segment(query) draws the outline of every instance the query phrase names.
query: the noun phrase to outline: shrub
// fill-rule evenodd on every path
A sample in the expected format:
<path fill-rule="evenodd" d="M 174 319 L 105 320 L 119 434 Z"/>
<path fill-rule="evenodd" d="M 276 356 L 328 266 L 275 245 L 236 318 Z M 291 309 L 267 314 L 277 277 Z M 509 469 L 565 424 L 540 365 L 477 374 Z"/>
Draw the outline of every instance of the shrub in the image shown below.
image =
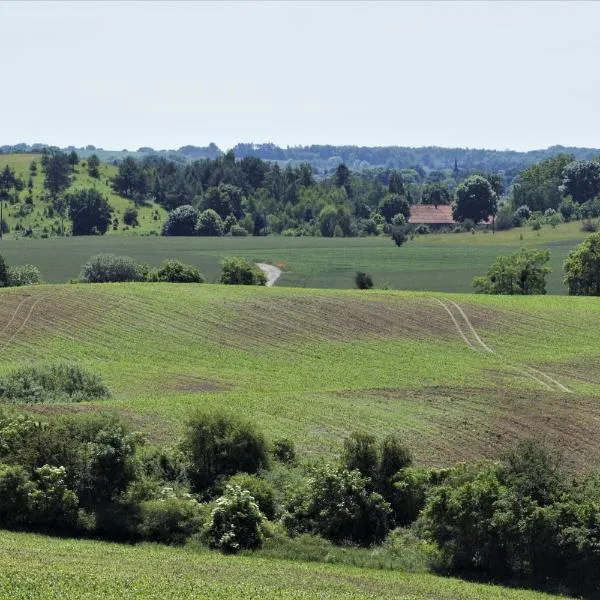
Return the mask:
<path fill-rule="evenodd" d="M 132 258 L 125 256 L 116 256 L 112 254 L 100 254 L 91 257 L 88 262 L 84 265 L 79 276 L 80 281 L 86 283 L 129 282 L 142 281 L 144 277 L 139 265 Z"/>
<path fill-rule="evenodd" d="M 135 227 L 139 226 L 138 213 L 137 209 L 133 207 L 126 207 L 123 213 L 123 223 L 128 226 Z"/>
<path fill-rule="evenodd" d="M 309 532 L 316 533 L 336 543 L 351 542 L 366 545 L 379 542 L 385 538 L 390 526 L 390 507 L 380 494 L 367 491 L 368 480 L 356 470 L 352 471 L 343 468 L 324 465 L 315 468 L 304 489 L 290 502 L 285 523 L 289 530 L 299 533 Z"/>
<path fill-rule="evenodd" d="M 23 367 L 12 372 L 0 379 L 0 399 L 6 401 L 30 403 L 49 402 L 76 402 L 110 397 L 110 392 L 99 376 L 85 371 L 80 365 L 68 363 L 52 364 Z"/>
<path fill-rule="evenodd" d="M 72 231 L 73 235 L 102 235 L 106 233 L 111 222 L 111 218 L 112 208 L 106 198 L 100 194 L 97 190 L 92 188 L 87 190 L 78 190 L 67 197 L 69 212 L 69 217 L 72 223 Z"/>
<path fill-rule="evenodd" d="M 238 487 L 227 486 L 225 494 L 217 500 L 216 505 L 212 513 L 207 532 L 210 546 L 221 550 L 227 553 L 236 553 L 241 550 L 248 549 L 256 549 L 261 547 L 263 542 L 263 524 L 264 518 L 260 511 L 258 506 L 249 492 Z"/>
<path fill-rule="evenodd" d="M 284 464 L 294 464 L 296 461 L 296 453 L 293 441 L 283 438 L 274 441 L 272 451 L 274 458 L 278 461 Z"/>
<path fill-rule="evenodd" d="M 391 232 L 391 237 L 395 244 L 399 247 L 403 245 L 407 241 L 408 237 L 406 231 L 406 226 L 393 226 Z"/>
<path fill-rule="evenodd" d="M 561 215 L 565 222 L 571 221 L 576 215 L 576 211 L 577 207 L 572 198 L 568 196 L 560 203 L 558 207 L 558 211 Z"/>
<path fill-rule="evenodd" d="M 183 205 L 171 211 L 168 215 L 167 219 L 164 224 L 162 230 L 162 235 L 167 236 L 192 236 L 197 234 L 196 227 L 198 219 L 199 211 L 191 205 Z"/>
<path fill-rule="evenodd" d="M 379 459 L 375 436 L 366 433 L 354 432 L 349 437 L 344 440 L 344 445 L 342 458 L 342 462 L 348 471 L 357 470 L 364 476 L 374 481 L 377 477 Z"/>
<path fill-rule="evenodd" d="M 425 224 L 418 224 L 413 230 L 414 234 L 422 235 L 429 234 L 431 231 L 429 226 Z"/>
<path fill-rule="evenodd" d="M 26 264 L 24 265 L 12 266 L 8 268 L 8 279 L 6 285 L 13 287 L 19 286 L 34 285 L 42 283 L 40 271 L 38 267 Z"/>
<path fill-rule="evenodd" d="M 66 483 L 66 472 L 64 467 L 53 467 L 47 464 L 35 470 L 30 482 L 27 487 L 27 517 L 29 522 L 35 526 L 52 529 L 65 530 L 73 528 L 77 522 L 78 504 L 78 497 L 73 491 L 68 489 Z"/>
<path fill-rule="evenodd" d="M 495 228 L 499 231 L 512 229 L 514 225 L 513 217 L 508 206 L 503 206 L 499 211 L 496 216 L 495 223 Z"/>
<path fill-rule="evenodd" d="M 520 206 L 514 211 L 512 219 L 515 226 L 520 226 L 531 217 L 532 213 L 530 209 L 527 205 Z"/>
<path fill-rule="evenodd" d="M 583 242 L 570 252 L 564 264 L 565 277 L 564 281 L 568 286 L 570 295 L 583 295 L 600 296 L 600 233 L 593 233 L 585 238 Z"/>
<path fill-rule="evenodd" d="M 208 209 L 199 214 L 197 221 L 196 228 L 197 234 L 201 236 L 222 236 L 224 232 L 224 226 L 221 218 L 216 211 L 212 209 Z"/>
<path fill-rule="evenodd" d="M 239 473 L 234 475 L 228 480 L 227 485 L 234 488 L 238 487 L 249 492 L 258 506 L 261 512 L 268 519 L 273 519 L 276 513 L 275 496 L 273 486 L 268 482 L 254 474 Z"/>
<path fill-rule="evenodd" d="M 183 544 L 188 537 L 200 531 L 202 524 L 199 503 L 191 497 L 179 498 L 174 496 L 145 501 L 140 504 L 140 514 L 139 535 L 144 539 L 169 544 Z"/>
<path fill-rule="evenodd" d="M 0 287 L 3 287 L 7 285 L 9 280 L 9 273 L 8 268 L 4 259 L 2 255 L 0 255 Z"/>
<path fill-rule="evenodd" d="M 26 505 L 27 499 L 27 492 L 26 490 L 27 478 L 25 471 L 21 466 L 4 464 L 0 463 L 0 527 L 13 527 L 24 520 L 23 509 Z"/>
<path fill-rule="evenodd" d="M 355 279 L 355 284 L 358 289 L 371 289 L 373 286 L 373 282 L 372 278 L 369 274 L 362 272 L 356 272 Z"/>
<path fill-rule="evenodd" d="M 390 503 L 393 512 L 394 520 L 396 526 L 405 526 L 415 521 L 425 505 L 426 497 L 427 492 L 431 486 L 431 474 L 428 470 L 412 468 L 408 467 L 399 471 L 390 479 L 391 487 L 389 494 L 385 497 Z"/>
<path fill-rule="evenodd" d="M 152 272 L 148 278 L 152 281 L 178 283 L 201 283 L 205 281 L 199 270 L 194 266 L 185 264 L 176 260 L 165 260 L 160 267 Z"/>
<path fill-rule="evenodd" d="M 216 483 L 219 478 L 228 477 L 238 472 L 255 473 L 268 466 L 267 444 L 264 438 L 253 425 L 235 416 L 221 413 L 198 413 L 190 419 L 183 446 L 190 461 L 190 469 L 189 473 L 192 490 L 196 492 L 205 492 Z"/>
<path fill-rule="evenodd" d="M 378 470 L 378 477 L 380 481 L 388 479 L 392 477 L 399 471 L 408 467 L 412 464 L 412 456 L 409 448 L 396 435 L 390 434 L 384 438 L 380 445 L 380 456 Z"/>
<path fill-rule="evenodd" d="M 230 234 L 235 237 L 241 237 L 246 236 L 248 235 L 248 231 L 243 227 L 239 225 L 232 225 L 230 229 Z"/>
<path fill-rule="evenodd" d="M 266 276 L 258 267 L 247 260 L 243 258 L 232 257 L 224 259 L 221 264 L 221 275 L 220 282 L 224 284 L 245 285 L 266 285 Z"/>
<path fill-rule="evenodd" d="M 394 226 L 403 226 L 407 223 L 405 215 L 401 213 L 398 213 L 392 218 L 391 223 Z"/>
<path fill-rule="evenodd" d="M 593 221 L 590 219 L 586 219 L 582 224 L 580 228 L 581 231 L 584 232 L 593 233 L 598 231 L 598 224 Z"/>

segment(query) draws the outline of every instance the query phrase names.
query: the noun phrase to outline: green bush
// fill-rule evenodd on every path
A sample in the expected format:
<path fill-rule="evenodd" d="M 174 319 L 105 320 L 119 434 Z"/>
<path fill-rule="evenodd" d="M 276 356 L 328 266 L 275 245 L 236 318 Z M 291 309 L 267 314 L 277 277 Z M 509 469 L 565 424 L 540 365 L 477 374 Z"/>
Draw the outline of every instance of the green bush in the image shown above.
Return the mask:
<path fill-rule="evenodd" d="M 167 236 L 193 236 L 197 234 L 196 226 L 198 221 L 199 211 L 194 207 L 190 205 L 182 205 L 169 212 L 168 217 L 163 226 L 162 231 L 162 235 Z"/>
<path fill-rule="evenodd" d="M 369 434 L 358 432 L 354 432 L 349 437 L 344 440 L 344 446 L 342 458 L 342 462 L 349 471 L 356 469 L 365 477 L 373 481 L 377 480 L 379 462 L 379 458 L 377 445 L 375 437 Z"/>
<path fill-rule="evenodd" d="M 363 477 L 358 470 L 350 471 L 344 468 L 325 465 L 314 468 L 311 476 L 304 487 L 288 505 L 288 513 L 283 521 L 290 532 L 301 533 L 312 532 L 320 535 L 336 543 L 352 542 L 362 545 L 377 543 L 384 539 L 390 527 L 391 508 L 380 494 L 368 491 L 368 479 Z"/>
<path fill-rule="evenodd" d="M 296 453 L 293 441 L 283 438 L 274 441 L 272 447 L 272 452 L 275 459 L 280 462 L 286 464 L 294 464 L 296 461 Z"/>
<path fill-rule="evenodd" d="M 239 473 L 234 475 L 228 480 L 227 485 L 234 488 L 238 487 L 249 492 L 266 518 L 272 520 L 276 512 L 275 498 L 273 486 L 268 482 L 254 474 Z"/>
<path fill-rule="evenodd" d="M 165 260 L 157 269 L 152 271 L 148 278 L 151 281 L 177 283 L 203 283 L 205 279 L 197 268 L 191 265 L 188 265 L 176 260 Z"/>
<path fill-rule="evenodd" d="M 169 544 L 183 544 L 191 536 L 200 531 L 202 524 L 199 502 L 190 497 L 181 498 L 172 496 L 159 499 L 145 501 L 140 504 L 140 522 L 138 530 L 141 539 Z"/>
<path fill-rule="evenodd" d="M 26 264 L 24 265 L 12 266 L 8 268 L 8 277 L 6 285 L 13 287 L 31 285 L 41 284 L 42 282 L 40 271 L 38 267 Z"/>
<path fill-rule="evenodd" d="M 358 289 L 371 289 L 373 286 L 373 282 L 372 278 L 369 274 L 362 272 L 356 272 L 355 279 L 355 284 Z"/>
<path fill-rule="evenodd" d="M 27 487 L 27 517 L 29 522 L 36 527 L 47 529 L 66 530 L 74 528 L 77 522 L 78 508 L 78 497 L 73 491 L 67 488 L 66 479 L 66 472 L 64 467 L 54 467 L 46 464 L 35 470 L 30 482 Z"/>
<path fill-rule="evenodd" d="M 210 546 L 226 553 L 236 553 L 241 550 L 248 549 L 256 549 L 261 547 L 264 539 L 263 528 L 264 517 L 261 513 L 257 504 L 249 492 L 238 487 L 227 486 L 225 494 L 217 500 L 208 525 L 207 534 Z"/>
<path fill-rule="evenodd" d="M 207 209 L 199 214 L 196 226 L 196 231 L 199 236 L 222 236 L 224 232 L 224 227 L 222 219 L 217 212 L 212 209 Z"/>
<path fill-rule="evenodd" d="M 223 260 L 221 264 L 221 275 L 220 282 L 224 284 L 243 285 L 266 285 L 267 280 L 265 274 L 254 264 L 243 258 L 231 257 Z"/>
<path fill-rule="evenodd" d="M 9 272 L 5 260 L 1 254 L 0 257 L 0 287 L 4 287 L 4 286 L 8 285 L 9 277 Z"/>
<path fill-rule="evenodd" d="M 84 265 L 79 276 L 79 281 L 87 283 L 128 282 L 142 281 L 144 277 L 143 273 L 140 267 L 132 258 L 125 256 L 118 256 L 111 254 L 100 254 L 91 257 L 88 262 Z"/>
<path fill-rule="evenodd" d="M 391 232 L 391 237 L 395 244 L 399 247 L 403 245 L 408 239 L 407 231 L 406 230 L 406 226 L 393 226 Z"/>
<path fill-rule="evenodd" d="M 26 491 L 27 477 L 25 471 L 21 466 L 4 464 L 0 463 L 0 527 L 14 527 L 23 522 L 25 518 L 23 511 L 27 503 L 27 489 Z"/>
<path fill-rule="evenodd" d="M 0 400 L 6 401 L 30 403 L 59 402 L 75 402 L 106 398 L 111 394 L 98 375 L 87 372 L 80 365 L 67 363 L 54 364 L 23 367 L 8 374 L 0 379 Z"/>
<path fill-rule="evenodd" d="M 136 208 L 132 207 L 126 207 L 123 213 L 123 223 L 128 226 L 135 227 L 139 226 L 138 216 L 138 212 Z"/>
<path fill-rule="evenodd" d="M 248 231 L 243 227 L 239 225 L 235 224 L 237 225 L 232 225 L 229 232 L 231 236 L 238 237 L 243 237 L 248 235 Z"/>
<path fill-rule="evenodd" d="M 192 490 L 200 493 L 207 492 L 220 479 L 241 472 L 253 474 L 268 466 L 269 461 L 266 441 L 253 425 L 236 416 L 222 413 L 199 413 L 191 417 L 182 447 L 190 462 L 189 474 Z"/>

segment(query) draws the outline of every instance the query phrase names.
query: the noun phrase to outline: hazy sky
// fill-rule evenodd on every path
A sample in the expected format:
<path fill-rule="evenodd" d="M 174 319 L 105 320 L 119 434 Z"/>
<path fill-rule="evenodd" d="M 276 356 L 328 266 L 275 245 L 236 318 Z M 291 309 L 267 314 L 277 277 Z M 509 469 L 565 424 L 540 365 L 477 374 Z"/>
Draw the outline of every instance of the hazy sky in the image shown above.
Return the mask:
<path fill-rule="evenodd" d="M 106 148 L 176 148 L 184 144 L 205 145 L 212 141 L 225 148 L 240 142 L 273 142 L 283 146 L 312 143 L 421 146 L 426 145 L 530 149 L 556 144 L 600 147 L 600 3 L 418 2 L 244 2 L 240 3 L 178 2 L 0 2 L 0 145 L 39 141 L 63 146 L 92 144 Z"/>

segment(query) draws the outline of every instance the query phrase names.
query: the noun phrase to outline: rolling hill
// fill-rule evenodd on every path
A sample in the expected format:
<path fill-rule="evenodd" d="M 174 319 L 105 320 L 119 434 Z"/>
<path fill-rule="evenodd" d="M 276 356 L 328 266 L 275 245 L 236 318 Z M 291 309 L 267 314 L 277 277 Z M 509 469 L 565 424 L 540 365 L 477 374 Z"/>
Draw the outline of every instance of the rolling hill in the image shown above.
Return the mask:
<path fill-rule="evenodd" d="M 442 465 L 496 455 L 504 447 L 523 437 L 542 437 L 562 450 L 572 471 L 585 471 L 600 460 L 599 430 L 600 356 L 597 341 L 600 330 L 600 308 L 595 299 L 550 297 L 492 297 L 417 293 L 304 290 L 288 288 L 245 288 L 207 285 L 133 284 L 45 286 L 0 291 L 0 372 L 34 361 L 77 360 L 103 376 L 113 391 L 113 399 L 92 404 L 31 406 L 29 410 L 42 413 L 115 409 L 155 441 L 171 442 L 179 435 L 185 417 L 195 406 L 224 407 L 252 416 L 270 437 L 291 437 L 306 456 L 337 452 L 343 437 L 360 428 L 378 435 L 399 431 L 414 449 L 418 465 Z"/>

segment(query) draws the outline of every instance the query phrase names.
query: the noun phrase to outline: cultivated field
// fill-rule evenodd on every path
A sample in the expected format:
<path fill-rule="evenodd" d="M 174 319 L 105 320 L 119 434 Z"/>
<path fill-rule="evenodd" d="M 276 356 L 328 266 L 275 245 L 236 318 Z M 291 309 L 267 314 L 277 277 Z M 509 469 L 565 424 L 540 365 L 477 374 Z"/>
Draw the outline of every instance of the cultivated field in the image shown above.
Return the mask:
<path fill-rule="evenodd" d="M 156 442 L 170 443 L 177 438 L 186 415 L 196 406 L 226 407 L 254 418 L 270 437 L 292 437 L 305 456 L 337 452 L 341 440 L 357 427 L 379 435 L 398 430 L 414 449 L 418 465 L 442 465 L 496 455 L 500 449 L 522 437 L 539 436 L 563 449 L 572 471 L 583 471 L 599 462 L 600 380 L 600 306 L 594 298 L 538 297 L 491 297 L 388 292 L 328 291 L 281 288 L 247 288 L 210 285 L 108 284 L 51 286 L 0 291 L 0 372 L 20 364 L 46 360 L 78 360 L 102 375 L 113 390 L 113 400 L 81 405 L 38 405 L 29 409 L 43 413 L 115 409 Z"/>
<path fill-rule="evenodd" d="M 93 254 L 104 252 L 129 255 L 138 260 L 156 265 L 166 258 L 176 258 L 198 266 L 211 282 L 217 280 L 220 270 L 219 263 L 226 256 L 238 255 L 256 261 L 283 265 L 284 273 L 276 285 L 316 288 L 353 288 L 355 271 L 366 271 L 372 275 L 377 288 L 469 293 L 473 276 L 484 274 L 497 255 L 518 249 L 521 245 L 550 249 L 552 272 L 548 279 L 548 293 L 565 294 L 567 289 L 562 283 L 562 264 L 568 253 L 586 235 L 579 230 L 581 223 L 562 224 L 555 230 L 547 227 L 538 232 L 523 228 L 497 233 L 434 234 L 418 237 L 399 249 L 386 237 L 354 238 L 291 238 L 276 236 L 237 238 L 172 238 L 111 235 L 102 237 L 4 240 L 0 246 L 0 253 L 12 264 L 32 263 L 39 266 L 45 282 L 62 283 L 77 276 L 83 263 Z"/>

